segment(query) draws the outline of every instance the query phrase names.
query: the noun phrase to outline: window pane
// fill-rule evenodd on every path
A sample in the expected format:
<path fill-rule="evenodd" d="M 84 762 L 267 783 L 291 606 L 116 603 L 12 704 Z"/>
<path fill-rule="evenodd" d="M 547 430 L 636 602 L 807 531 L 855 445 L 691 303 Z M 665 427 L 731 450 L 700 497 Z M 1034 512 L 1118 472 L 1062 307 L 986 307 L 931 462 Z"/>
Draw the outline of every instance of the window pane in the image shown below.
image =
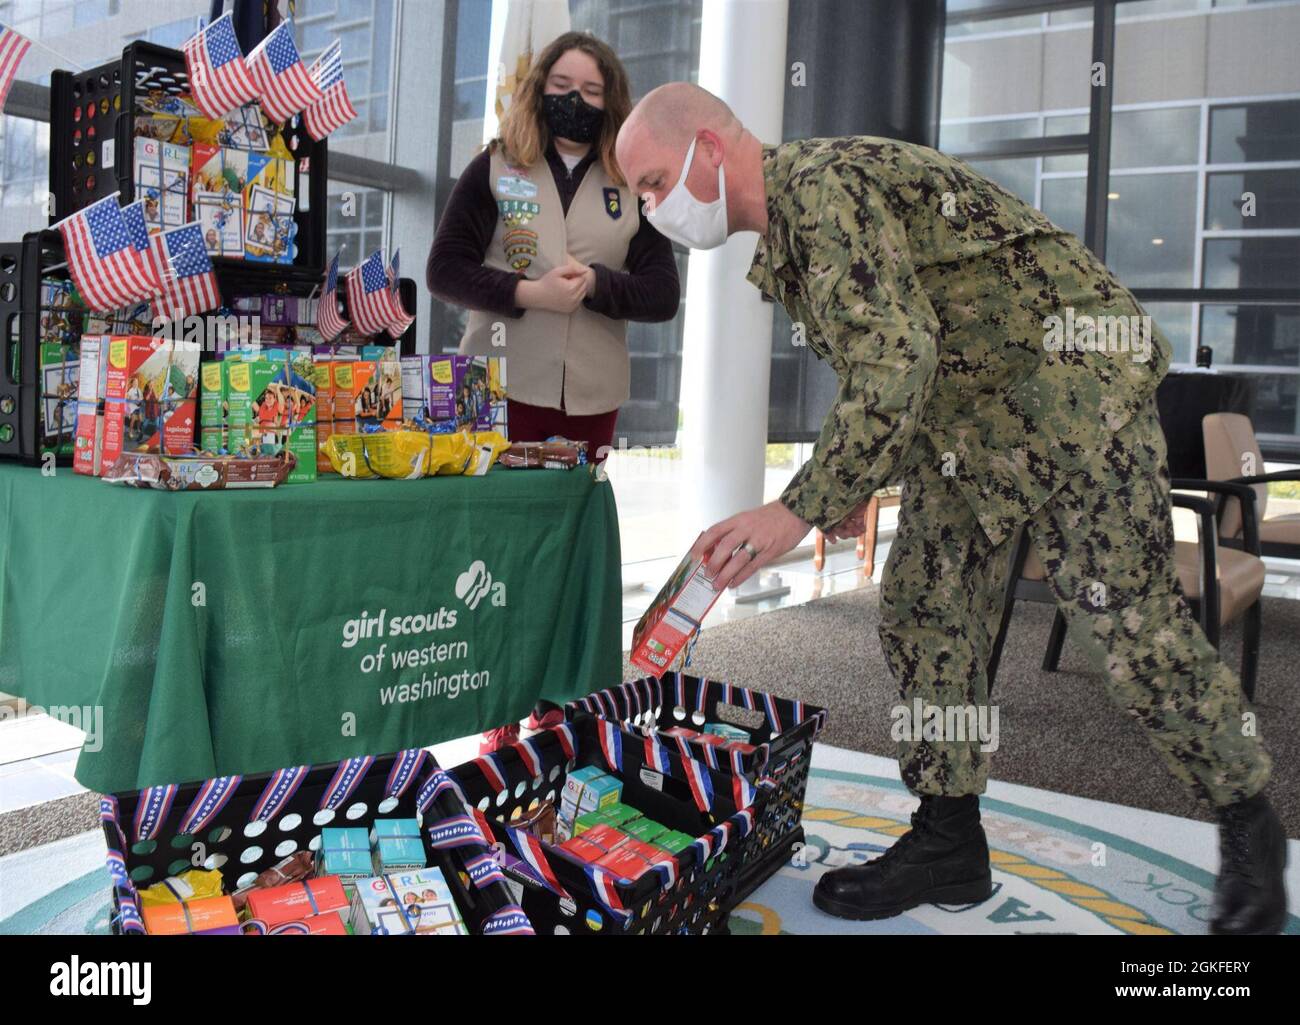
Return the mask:
<path fill-rule="evenodd" d="M 1290 101 L 1257 103 L 1212 108 L 1210 112 L 1210 141 L 1209 158 L 1211 163 L 1231 163 L 1300 160 L 1300 101 Z"/>
<path fill-rule="evenodd" d="M 1202 307 L 1201 342 L 1214 348 L 1214 364 L 1229 363 L 1300 368 L 1300 306 L 1254 305 L 1206 305 Z"/>
<path fill-rule="evenodd" d="M 1035 201 L 1035 189 L 1037 160 L 1033 157 L 970 162 L 969 166 L 1032 205 Z"/>
<path fill-rule="evenodd" d="M 1172 352 L 1171 361 L 1175 363 L 1194 364 L 1193 325 L 1193 308 L 1191 303 L 1166 303 L 1144 302 L 1141 305 L 1170 343 Z"/>
<path fill-rule="evenodd" d="M 1300 375 L 1260 374 L 1251 376 L 1256 382 L 1255 405 L 1251 419 L 1258 435 L 1272 434 L 1293 436 L 1300 433 Z"/>
<path fill-rule="evenodd" d="M 988 19 L 948 23 L 946 27 L 946 36 L 953 37 L 1040 28 L 1042 16 L 1035 14 L 992 19 Z"/>
<path fill-rule="evenodd" d="M 1087 134 L 1089 129 L 1089 117 L 1085 115 L 1071 115 L 1045 118 L 1045 135 L 1052 136 L 1078 134 Z M 1087 157 L 1085 153 L 1048 157 L 1044 158 L 1044 172 L 1086 171 Z"/>
<path fill-rule="evenodd" d="M 1146 167 L 1194 164 L 1198 162 L 1198 145 L 1200 133 L 1200 110 L 1195 107 L 1132 111 L 1117 111 L 1112 115 L 1111 168 Z"/>
<path fill-rule="evenodd" d="M 454 89 L 453 120 L 461 121 L 472 120 L 481 120 L 484 116 L 486 97 L 486 78 L 479 78 L 456 83 Z"/>
<path fill-rule="evenodd" d="M 1262 171 L 1213 173 L 1207 176 L 1207 203 L 1205 227 L 1210 230 L 1300 228 L 1300 170 L 1260 170 Z"/>
<path fill-rule="evenodd" d="M 1192 286 L 1196 215 L 1196 174 L 1167 174 L 1112 176 L 1109 192 L 1106 263 L 1129 287 L 1188 287 Z"/>
<path fill-rule="evenodd" d="M 1211 288 L 1282 287 L 1300 287 L 1300 238 L 1267 238 L 1211 239 L 1205 240 L 1204 259 L 1204 287 Z"/>
<path fill-rule="evenodd" d="M 1042 211 L 1058 226 L 1082 238 L 1085 226 L 1085 199 L 1086 195 L 1085 180 L 1081 178 L 1047 179 L 1042 182 Z"/>
<path fill-rule="evenodd" d="M 959 153 L 981 143 L 1035 137 L 1042 133 L 1039 118 L 1031 118 L 959 123 L 945 123 L 940 125 L 940 150 L 951 153 Z"/>

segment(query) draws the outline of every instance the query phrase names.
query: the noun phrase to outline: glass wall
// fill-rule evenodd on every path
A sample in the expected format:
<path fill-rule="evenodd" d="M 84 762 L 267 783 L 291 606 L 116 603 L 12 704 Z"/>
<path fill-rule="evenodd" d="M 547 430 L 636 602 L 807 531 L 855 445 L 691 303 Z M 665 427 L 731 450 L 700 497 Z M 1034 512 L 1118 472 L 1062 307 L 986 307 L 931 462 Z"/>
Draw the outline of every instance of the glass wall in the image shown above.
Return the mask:
<path fill-rule="evenodd" d="M 1105 261 L 1144 303 L 1173 343 L 1175 364 L 1192 365 L 1198 343 L 1213 349 L 1215 365 L 1252 376 L 1257 386 L 1256 429 L 1275 452 L 1300 445 L 1300 354 L 1295 340 L 1300 304 L 1262 301 L 1261 289 L 1300 289 L 1300 71 L 1284 53 L 1300 35 L 1300 4 L 1287 0 L 1256 4 L 1203 0 L 1137 0 L 1117 5 Z M 1088 133 L 1090 97 L 1086 72 L 1092 55 L 1091 5 L 1074 10 L 949 25 L 940 148 L 960 155 L 995 141 Z M 1087 157 L 1082 153 L 971 159 L 972 165 L 1039 208 L 1064 229 L 1084 235 Z M 1247 291 L 1241 302 L 1211 302 L 1207 289 Z"/>

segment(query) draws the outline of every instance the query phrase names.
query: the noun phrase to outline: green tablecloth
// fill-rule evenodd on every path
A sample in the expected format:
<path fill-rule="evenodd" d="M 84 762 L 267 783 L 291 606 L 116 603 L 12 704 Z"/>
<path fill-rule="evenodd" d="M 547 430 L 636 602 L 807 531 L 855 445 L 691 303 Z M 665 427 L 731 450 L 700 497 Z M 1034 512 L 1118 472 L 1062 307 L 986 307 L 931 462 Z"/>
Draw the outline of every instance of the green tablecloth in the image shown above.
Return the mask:
<path fill-rule="evenodd" d="M 164 493 L 111 486 L 61 468 L 50 478 L 33 468 L 0 463 L 0 689 L 70 720 L 75 705 L 90 736 L 79 757 L 76 778 L 93 791 L 108 792 L 376 754 L 452 739 L 525 716 L 539 695 L 561 702 L 620 679 L 620 552 L 615 504 L 610 485 L 583 472 L 493 470 L 485 478 L 437 478 L 415 481 L 359 481 L 334 478 L 262 491 Z"/>

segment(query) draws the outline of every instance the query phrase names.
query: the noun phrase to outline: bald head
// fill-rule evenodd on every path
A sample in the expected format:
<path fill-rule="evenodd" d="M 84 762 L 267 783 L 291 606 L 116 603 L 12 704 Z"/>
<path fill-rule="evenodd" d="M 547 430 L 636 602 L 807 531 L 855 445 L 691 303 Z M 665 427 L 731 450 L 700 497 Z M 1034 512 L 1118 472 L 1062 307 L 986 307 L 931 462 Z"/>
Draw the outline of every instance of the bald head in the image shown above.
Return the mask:
<path fill-rule="evenodd" d="M 700 129 L 707 129 L 726 139 L 734 138 L 742 129 L 740 122 L 725 102 L 704 88 L 688 82 L 673 82 L 655 88 L 638 103 L 628 118 L 627 124 L 635 127 L 636 121 L 641 120 L 658 141 L 684 149 Z"/>
<path fill-rule="evenodd" d="M 618 163 L 631 189 L 649 203 L 660 203 L 678 182 L 690 144 L 696 142 L 696 150 L 686 183 L 689 192 L 702 202 L 711 202 L 718 198 L 718 167 L 725 164 L 729 209 L 737 186 L 744 194 L 763 187 L 757 156 L 759 145 L 724 101 L 699 85 L 686 82 L 672 82 L 650 91 L 634 108 L 619 132 L 615 152 Z"/>

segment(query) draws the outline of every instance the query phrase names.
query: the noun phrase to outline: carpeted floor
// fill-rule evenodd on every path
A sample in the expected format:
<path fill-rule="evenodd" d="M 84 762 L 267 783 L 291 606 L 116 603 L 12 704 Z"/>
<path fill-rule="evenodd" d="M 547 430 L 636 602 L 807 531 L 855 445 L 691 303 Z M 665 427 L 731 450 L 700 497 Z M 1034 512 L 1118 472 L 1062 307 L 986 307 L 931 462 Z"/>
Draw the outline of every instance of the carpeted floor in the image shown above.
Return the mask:
<path fill-rule="evenodd" d="M 1020 601 L 1012 619 L 994 692 L 999 709 L 1000 745 L 991 762 L 993 779 L 1212 822 L 1212 812 L 1195 802 L 1165 768 L 1136 723 L 1110 702 L 1099 677 L 1092 674 L 1081 652 L 1067 642 L 1057 674 L 1039 669 L 1053 613 L 1047 605 Z M 893 758 L 897 748 L 889 736 L 889 709 L 897 700 L 897 689 L 886 668 L 878 639 L 878 588 L 872 586 L 704 630 L 695 649 L 692 669 L 701 674 L 821 705 L 831 712 L 826 743 Z M 1260 733 L 1274 760 L 1273 777 L 1268 792 L 1291 837 L 1300 837 L 1300 610 L 1299 601 L 1264 598 L 1264 630 L 1256 704 Z M 1229 629 L 1222 651 L 1234 671 L 1240 664 L 1240 629 Z M 625 664 L 625 680 L 642 675 Z"/>

